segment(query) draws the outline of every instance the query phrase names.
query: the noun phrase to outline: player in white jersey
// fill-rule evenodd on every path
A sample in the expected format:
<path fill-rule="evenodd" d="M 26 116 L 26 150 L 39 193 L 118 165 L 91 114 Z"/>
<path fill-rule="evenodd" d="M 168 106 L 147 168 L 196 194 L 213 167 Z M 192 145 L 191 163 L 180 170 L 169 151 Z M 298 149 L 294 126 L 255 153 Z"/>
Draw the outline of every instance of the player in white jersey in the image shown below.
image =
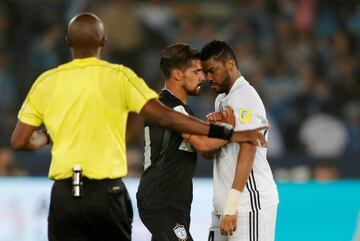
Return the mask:
<path fill-rule="evenodd" d="M 275 236 L 275 228 L 277 207 L 279 202 L 277 189 L 266 156 L 267 149 L 250 145 L 246 143 L 228 143 L 219 150 L 214 156 L 213 212 L 209 236 L 209 241 L 221 241 L 225 240 L 238 241 L 273 241 Z M 205 45 L 201 52 L 203 68 L 212 87 L 218 95 L 215 101 L 215 111 L 221 111 L 229 105 L 234 111 L 236 119 L 235 130 L 249 130 L 267 124 L 266 112 L 263 104 L 255 89 L 247 82 L 238 69 L 236 56 L 229 45 L 221 41 L 214 40 Z"/>

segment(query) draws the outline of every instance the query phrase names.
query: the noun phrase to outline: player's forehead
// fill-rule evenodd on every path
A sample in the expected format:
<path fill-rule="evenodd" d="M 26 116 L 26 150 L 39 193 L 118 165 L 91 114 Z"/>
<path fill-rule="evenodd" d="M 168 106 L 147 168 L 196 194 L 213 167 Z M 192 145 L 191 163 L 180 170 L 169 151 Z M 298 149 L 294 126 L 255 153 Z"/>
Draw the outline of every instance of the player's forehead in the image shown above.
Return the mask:
<path fill-rule="evenodd" d="M 222 65 L 221 61 L 214 59 L 215 58 L 210 58 L 210 59 L 202 61 L 202 66 L 204 70 L 205 71 L 209 71 L 209 70 L 219 66 Z"/>
<path fill-rule="evenodd" d="M 185 73 L 187 71 L 191 71 L 202 70 L 202 66 L 201 61 L 200 59 L 192 59 L 188 64 L 188 66 L 184 69 Z"/>
<path fill-rule="evenodd" d="M 189 68 L 198 69 L 202 69 L 202 64 L 200 59 L 195 59 L 191 60 L 191 67 Z"/>

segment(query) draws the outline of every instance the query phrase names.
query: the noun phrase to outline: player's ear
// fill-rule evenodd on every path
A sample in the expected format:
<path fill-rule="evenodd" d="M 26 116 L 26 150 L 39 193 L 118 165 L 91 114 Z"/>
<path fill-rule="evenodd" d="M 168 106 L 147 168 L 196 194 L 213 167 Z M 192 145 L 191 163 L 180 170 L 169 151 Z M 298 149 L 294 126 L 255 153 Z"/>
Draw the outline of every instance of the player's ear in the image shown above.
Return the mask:
<path fill-rule="evenodd" d="M 183 75 L 183 73 L 180 69 L 176 68 L 172 70 L 172 74 L 174 78 L 176 81 L 180 81 L 182 79 Z"/>
<path fill-rule="evenodd" d="M 226 59 L 225 66 L 226 64 L 227 69 L 232 70 L 234 68 L 236 68 L 236 64 L 234 59 Z"/>
<path fill-rule="evenodd" d="M 71 41 L 69 36 L 67 34 L 65 37 L 65 41 L 69 47 L 72 47 Z"/>

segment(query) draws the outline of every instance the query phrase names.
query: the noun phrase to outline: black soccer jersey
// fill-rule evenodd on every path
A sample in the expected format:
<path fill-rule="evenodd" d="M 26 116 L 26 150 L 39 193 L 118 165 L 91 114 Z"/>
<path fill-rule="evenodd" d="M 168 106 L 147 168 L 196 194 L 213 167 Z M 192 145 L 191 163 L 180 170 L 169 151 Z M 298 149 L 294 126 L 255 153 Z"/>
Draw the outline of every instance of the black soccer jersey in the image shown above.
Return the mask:
<path fill-rule="evenodd" d="M 192 197 L 192 179 L 196 164 L 197 155 L 192 146 L 183 139 L 180 133 L 175 132 L 146 121 L 144 125 L 145 130 L 144 134 L 145 138 L 144 166 L 145 170 L 141 178 L 137 194 L 137 199 L 139 208 L 144 209 L 156 209 L 170 207 L 190 212 Z M 163 90 L 160 94 L 160 101 L 164 104 L 173 109 L 184 114 L 194 115 L 190 108 L 173 95 L 167 90 Z"/>

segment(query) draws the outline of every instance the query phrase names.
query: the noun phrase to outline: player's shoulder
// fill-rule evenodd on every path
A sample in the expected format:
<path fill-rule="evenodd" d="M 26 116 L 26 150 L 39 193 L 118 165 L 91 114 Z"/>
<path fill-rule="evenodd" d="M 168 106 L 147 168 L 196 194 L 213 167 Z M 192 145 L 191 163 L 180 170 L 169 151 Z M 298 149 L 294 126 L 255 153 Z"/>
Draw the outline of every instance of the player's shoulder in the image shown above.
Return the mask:
<path fill-rule="evenodd" d="M 168 91 L 167 90 L 163 90 L 160 92 L 159 99 L 160 101 L 167 106 L 173 109 L 185 110 L 184 104 L 180 101 Z"/>
<path fill-rule="evenodd" d="M 173 102 L 174 102 L 170 94 L 169 95 L 166 91 L 162 90 L 159 94 L 159 101 L 166 105 L 167 106 L 171 108 L 173 108 Z"/>
<path fill-rule="evenodd" d="M 215 99 L 215 104 L 218 104 L 225 96 L 226 98 L 226 94 L 224 93 L 220 93 L 222 94 L 218 94 Z"/>
<path fill-rule="evenodd" d="M 252 87 L 249 83 L 244 83 L 244 84 L 237 86 L 237 88 L 232 91 L 229 100 L 229 105 L 235 107 L 235 108 L 241 106 L 247 106 L 248 108 L 263 109 L 264 109 L 264 106 L 262 101 L 259 95 L 255 89 L 256 88 Z"/>
<path fill-rule="evenodd" d="M 242 81 L 236 82 L 234 88 L 231 92 L 234 93 L 240 93 L 238 92 L 245 94 L 253 95 L 253 94 L 257 93 L 253 86 L 248 82 L 244 80 Z"/>
<path fill-rule="evenodd" d="M 187 111 L 183 105 L 175 105 L 177 106 L 173 107 L 174 110 L 180 113 L 187 115 L 189 115 L 188 111 Z"/>
<path fill-rule="evenodd" d="M 248 99 L 252 99 L 253 101 L 257 100 L 256 101 L 260 100 L 259 94 L 258 93 L 253 86 L 252 86 L 248 83 L 243 83 L 239 85 L 230 93 L 230 99 L 243 99 L 241 100 Z"/>

